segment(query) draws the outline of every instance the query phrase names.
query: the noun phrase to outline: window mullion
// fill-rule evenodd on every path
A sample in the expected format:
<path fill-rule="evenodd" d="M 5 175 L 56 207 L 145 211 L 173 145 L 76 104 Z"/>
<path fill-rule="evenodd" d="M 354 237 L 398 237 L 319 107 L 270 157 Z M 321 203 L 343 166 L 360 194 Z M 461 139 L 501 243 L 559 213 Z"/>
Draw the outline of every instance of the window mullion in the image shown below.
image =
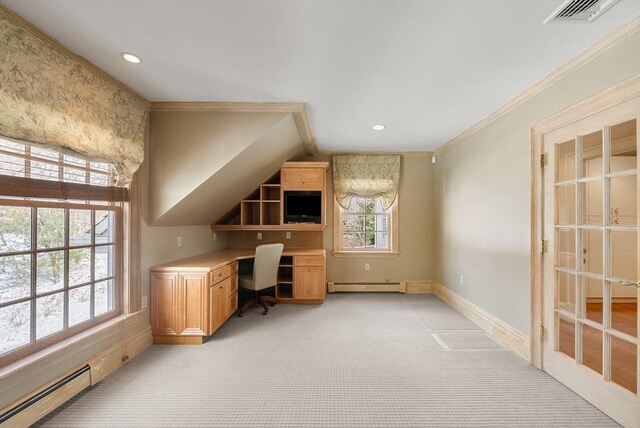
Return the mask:
<path fill-rule="evenodd" d="M 31 178 L 31 150 L 30 146 L 25 146 L 25 177 L 27 178 Z"/>
<path fill-rule="evenodd" d="M 90 267 L 90 278 L 91 282 L 90 287 L 90 319 L 93 319 L 95 316 L 95 265 L 96 246 L 95 248 L 96 241 L 95 237 L 96 225 L 96 211 L 91 209 L 91 245 L 92 243 L 90 254 L 91 252 Z"/>
<path fill-rule="evenodd" d="M 37 245 L 37 208 L 32 206 L 31 211 L 31 273 L 30 277 L 31 281 L 31 288 L 30 293 L 31 297 L 30 312 L 30 343 L 35 343 L 36 339 L 36 320 L 37 316 L 36 307 L 36 299 L 37 287 L 36 283 L 37 279 L 37 255 L 36 251 Z"/>
<path fill-rule="evenodd" d="M 70 217 L 70 209 L 64 209 L 64 235 L 65 249 L 63 254 L 64 276 L 63 312 L 63 330 L 67 330 L 69 327 L 69 278 L 70 274 L 69 270 L 70 260 L 70 235 L 69 231 Z"/>

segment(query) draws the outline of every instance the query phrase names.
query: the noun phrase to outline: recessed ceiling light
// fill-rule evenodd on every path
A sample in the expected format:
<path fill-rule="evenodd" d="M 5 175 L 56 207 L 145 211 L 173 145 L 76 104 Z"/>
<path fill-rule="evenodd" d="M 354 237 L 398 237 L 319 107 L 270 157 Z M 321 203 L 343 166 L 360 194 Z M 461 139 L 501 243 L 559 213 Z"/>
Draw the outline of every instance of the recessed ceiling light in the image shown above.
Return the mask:
<path fill-rule="evenodd" d="M 131 63 L 138 64 L 142 62 L 141 58 L 133 54 L 125 52 L 122 52 L 121 55 L 123 58 L 125 60 Z"/>
<path fill-rule="evenodd" d="M 376 125 L 372 126 L 372 128 L 374 131 L 380 131 L 385 129 L 385 126 L 383 125 Z"/>

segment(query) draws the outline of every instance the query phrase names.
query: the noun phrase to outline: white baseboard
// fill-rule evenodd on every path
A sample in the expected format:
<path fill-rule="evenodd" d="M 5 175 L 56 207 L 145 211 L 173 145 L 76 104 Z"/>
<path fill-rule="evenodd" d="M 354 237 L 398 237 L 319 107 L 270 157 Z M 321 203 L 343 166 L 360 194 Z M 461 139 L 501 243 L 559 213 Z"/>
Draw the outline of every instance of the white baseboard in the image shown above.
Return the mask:
<path fill-rule="evenodd" d="M 440 283 L 435 283 L 433 287 L 435 295 L 482 328 L 486 332 L 492 337 L 524 359 L 528 362 L 531 362 L 531 353 L 530 338 L 526 335 L 467 300 L 452 291 Z"/>

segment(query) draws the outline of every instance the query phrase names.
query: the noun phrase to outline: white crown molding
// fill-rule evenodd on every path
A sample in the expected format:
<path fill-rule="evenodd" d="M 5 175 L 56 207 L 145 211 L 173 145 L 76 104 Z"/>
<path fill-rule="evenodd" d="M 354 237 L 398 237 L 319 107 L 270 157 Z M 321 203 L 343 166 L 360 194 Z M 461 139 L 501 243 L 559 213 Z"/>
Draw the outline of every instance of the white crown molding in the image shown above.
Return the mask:
<path fill-rule="evenodd" d="M 549 87 L 569 74 L 616 45 L 625 39 L 640 31 L 640 15 L 633 18 L 629 21 L 610 33 L 602 39 L 556 70 L 537 83 L 527 89 L 495 111 L 476 123 L 448 142 L 436 149 L 435 154 L 438 155 L 453 147 L 466 138 L 482 129 L 503 116 L 523 103 Z"/>

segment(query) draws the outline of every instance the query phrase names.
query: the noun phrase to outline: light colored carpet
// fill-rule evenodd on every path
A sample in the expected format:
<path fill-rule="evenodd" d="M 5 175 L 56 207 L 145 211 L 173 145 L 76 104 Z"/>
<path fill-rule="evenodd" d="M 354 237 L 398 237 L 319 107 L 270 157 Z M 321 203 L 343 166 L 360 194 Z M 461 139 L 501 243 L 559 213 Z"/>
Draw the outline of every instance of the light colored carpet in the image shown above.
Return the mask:
<path fill-rule="evenodd" d="M 242 318 L 233 317 L 203 346 L 177 346 L 155 345 L 99 384 L 76 397 L 40 422 L 45 426 L 58 427 L 163 427 L 226 426 L 253 427 L 280 426 L 481 426 L 601 427 L 617 426 L 613 421 L 552 378 L 496 344 L 466 318 L 432 295 L 368 294 L 329 294 L 325 305 L 276 305 L 265 318 L 256 307 Z"/>

